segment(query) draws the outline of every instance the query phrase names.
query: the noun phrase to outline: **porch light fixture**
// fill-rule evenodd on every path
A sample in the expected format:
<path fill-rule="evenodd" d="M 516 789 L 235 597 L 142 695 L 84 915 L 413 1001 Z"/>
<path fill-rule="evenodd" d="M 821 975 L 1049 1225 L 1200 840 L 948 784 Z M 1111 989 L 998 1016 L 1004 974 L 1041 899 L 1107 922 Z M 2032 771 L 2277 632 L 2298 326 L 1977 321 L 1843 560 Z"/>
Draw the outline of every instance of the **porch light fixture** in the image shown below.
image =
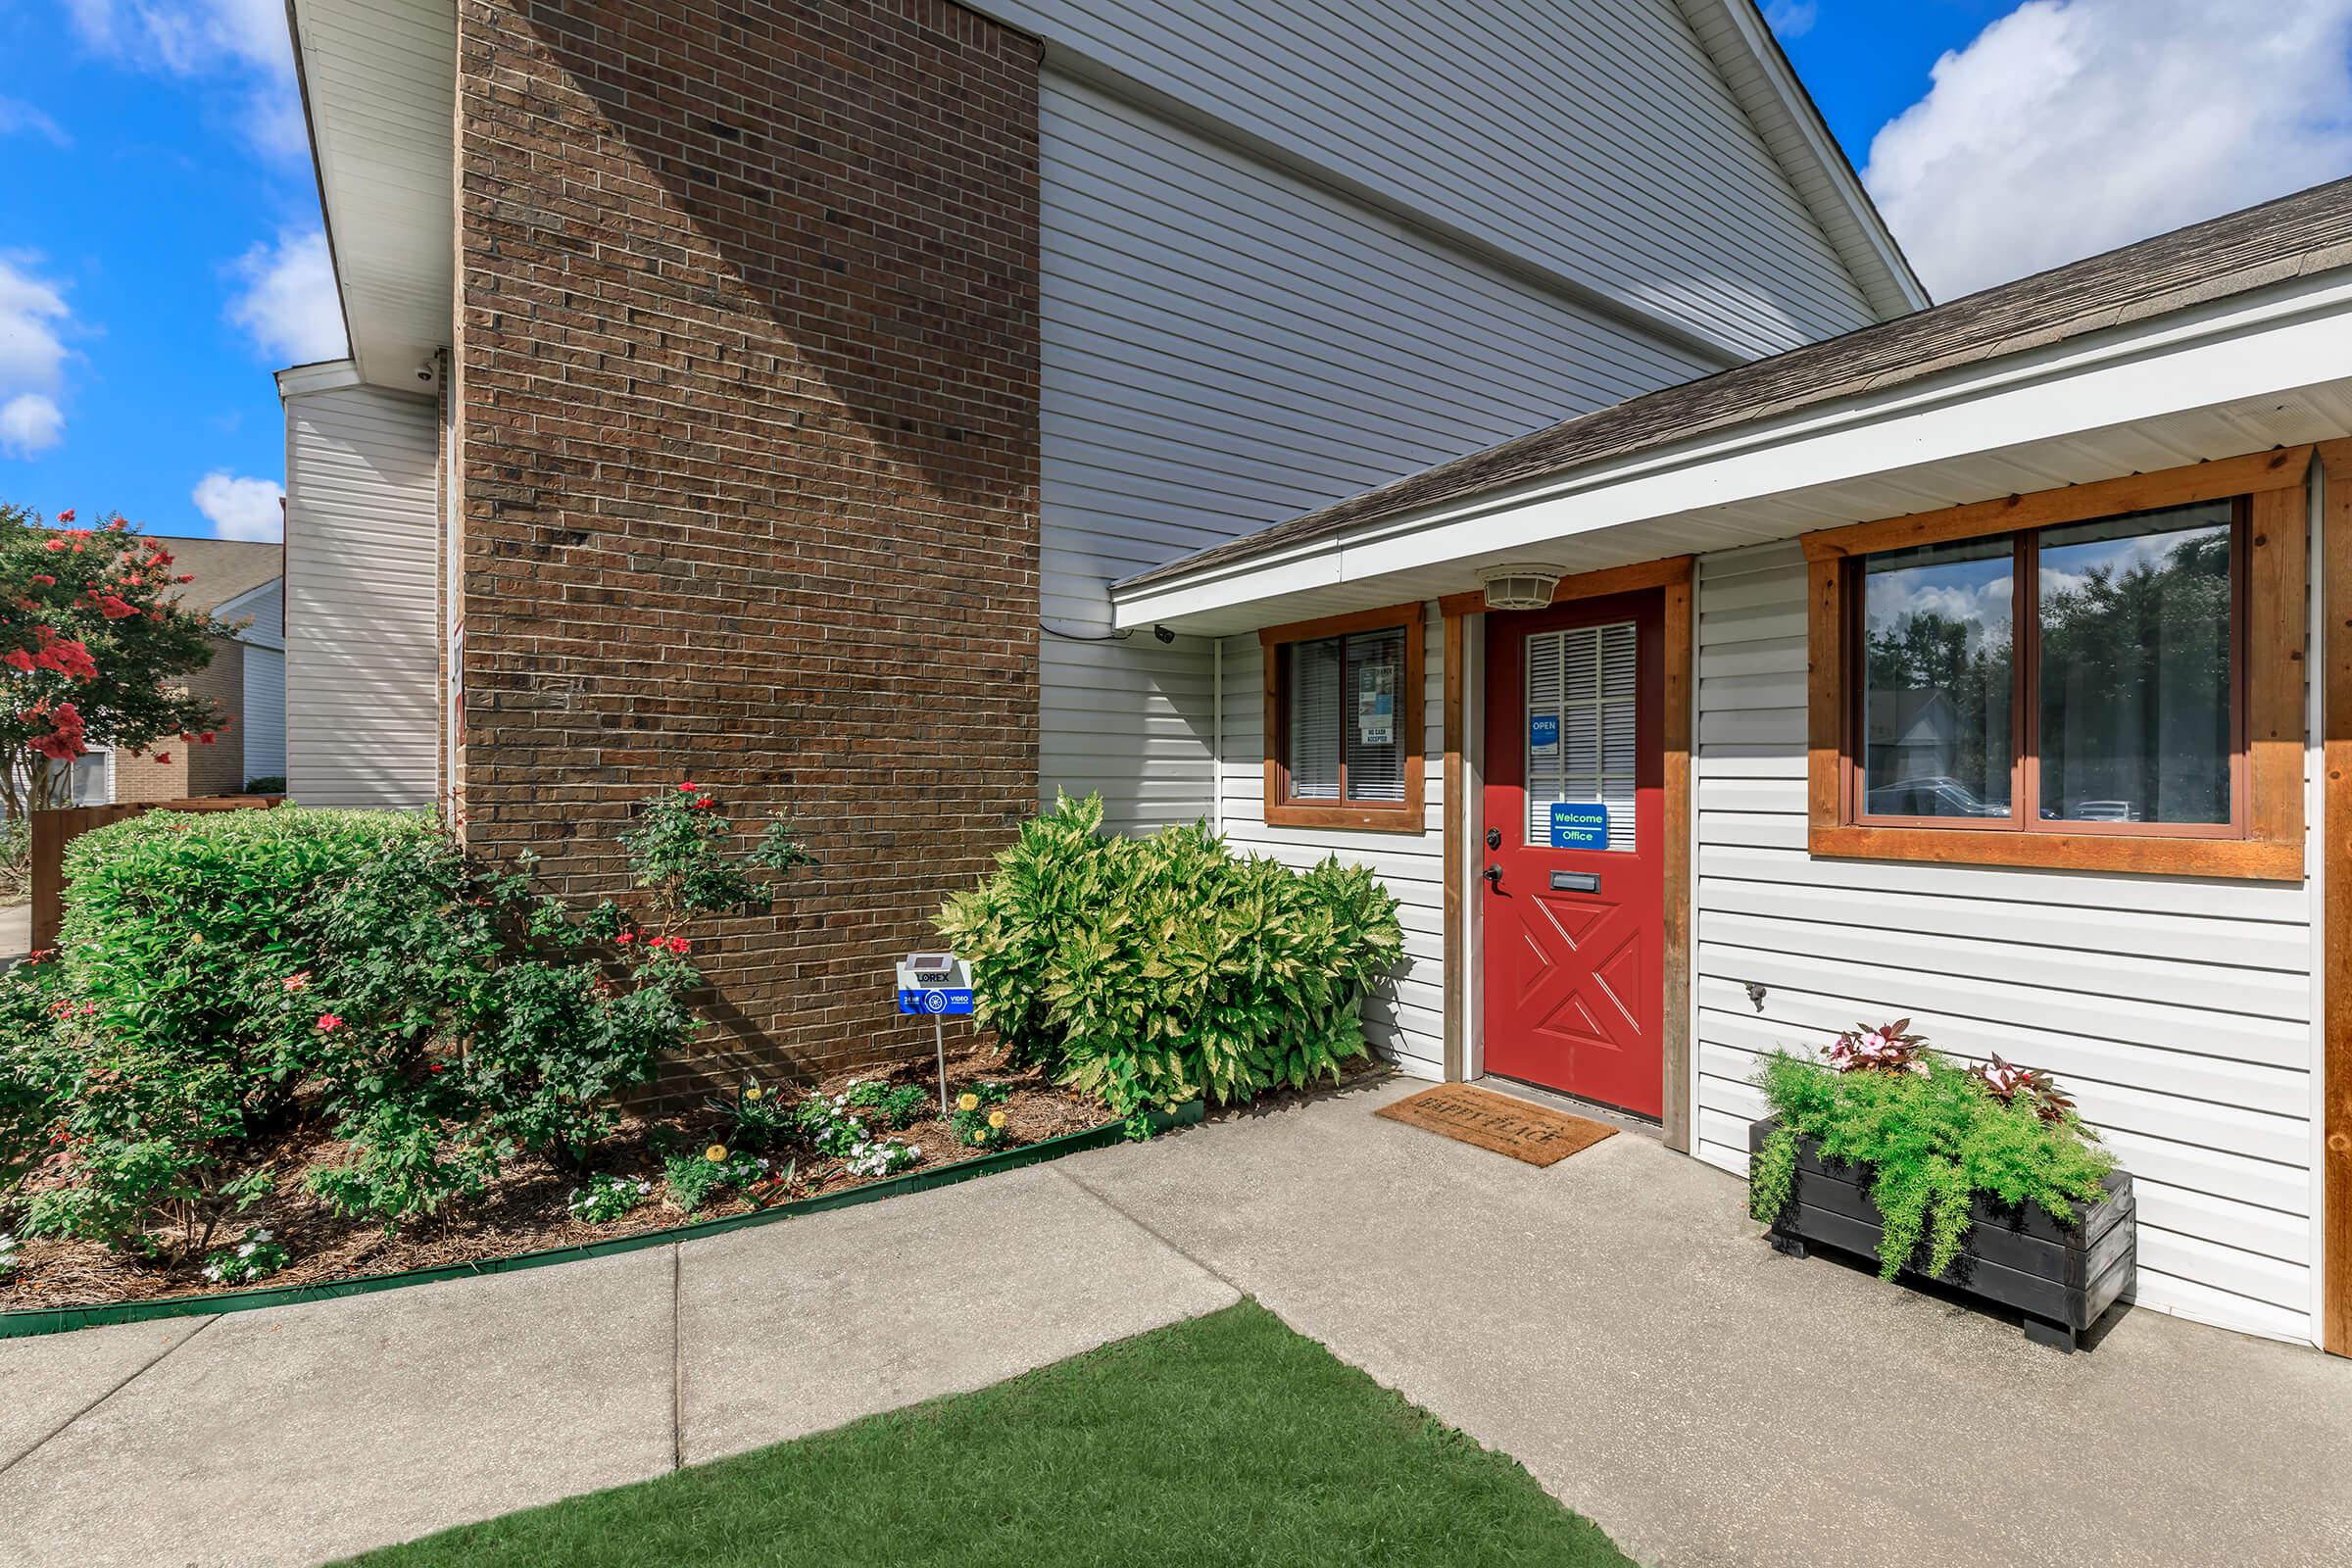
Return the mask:
<path fill-rule="evenodd" d="M 1562 572 L 1560 568 L 1546 564 L 1511 564 L 1483 568 L 1479 573 L 1486 608 L 1492 611 L 1537 610 L 1548 607 Z"/>

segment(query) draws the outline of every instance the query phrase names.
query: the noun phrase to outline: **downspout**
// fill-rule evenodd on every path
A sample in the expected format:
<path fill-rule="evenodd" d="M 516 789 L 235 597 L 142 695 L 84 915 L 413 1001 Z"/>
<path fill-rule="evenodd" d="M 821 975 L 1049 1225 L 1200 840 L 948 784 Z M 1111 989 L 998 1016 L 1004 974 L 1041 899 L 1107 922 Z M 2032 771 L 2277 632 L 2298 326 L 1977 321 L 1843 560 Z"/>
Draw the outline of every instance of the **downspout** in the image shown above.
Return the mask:
<path fill-rule="evenodd" d="M 1209 748 L 1212 831 L 1220 838 L 1223 833 L 1222 773 L 1222 661 L 1223 637 L 1212 638 L 1212 731 Z"/>
<path fill-rule="evenodd" d="M 464 610 L 463 540 L 459 502 L 462 493 L 459 402 L 454 355 L 446 348 L 435 351 L 441 369 L 444 467 L 442 491 L 444 576 L 442 589 L 446 670 L 441 706 L 444 736 L 445 821 L 462 836 L 465 823 L 462 791 Z"/>

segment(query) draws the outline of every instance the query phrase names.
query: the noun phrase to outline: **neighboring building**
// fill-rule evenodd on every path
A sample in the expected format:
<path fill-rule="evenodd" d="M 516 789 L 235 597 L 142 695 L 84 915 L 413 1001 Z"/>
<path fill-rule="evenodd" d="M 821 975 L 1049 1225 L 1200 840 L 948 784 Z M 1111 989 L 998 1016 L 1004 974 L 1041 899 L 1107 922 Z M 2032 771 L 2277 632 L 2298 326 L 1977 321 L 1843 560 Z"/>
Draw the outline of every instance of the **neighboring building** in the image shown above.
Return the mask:
<path fill-rule="evenodd" d="M 274 543 L 157 536 L 175 559 L 175 571 L 193 578 L 178 595 L 183 609 L 212 614 L 232 630 L 212 639 L 213 660 L 182 683 L 192 694 L 210 698 L 228 719 L 210 745 L 161 741 L 148 753 L 93 754 L 76 776 L 76 800 L 81 804 L 156 802 L 244 793 L 249 783 L 283 777 L 285 670 L 282 609 L 283 547 Z"/>
<path fill-rule="evenodd" d="M 482 848 L 535 851 L 567 887 L 610 892 L 630 802 L 683 773 L 804 825 L 823 864 L 779 916 L 732 923 L 714 968 L 727 1002 L 712 1055 L 816 1070 L 915 1041 L 887 1022 L 888 962 L 1056 790 L 1100 791 L 1123 829 L 1207 817 L 1238 845 L 1300 863 L 1333 852 L 1372 864 L 1403 902 L 1408 957 L 1367 1027 L 1408 1072 L 1519 1077 L 1654 1116 L 1671 1146 L 1741 1170 L 1755 1052 L 1904 1012 L 1940 1045 L 2060 1071 L 2138 1179 L 2143 1303 L 2287 1339 L 2352 1338 L 2352 1263 L 2323 1248 L 2331 1131 L 2352 1211 L 2352 1061 L 2327 1077 L 2317 746 L 2304 703 L 2307 509 L 2326 505 L 2311 445 L 2352 433 L 2352 263 L 2344 190 L 2324 191 L 1931 310 L 1747 0 L 1568 0 L 1513 11 L 1071 0 L 777 6 L 700 0 L 649 12 L 487 0 L 295 0 L 292 13 L 353 359 L 286 373 L 295 794 L 422 808 L 449 795 Z M 1920 615 L 1896 663 L 1863 662 L 1862 578 Z M 1868 807 L 1887 773 L 1844 760 L 1883 725 L 1911 788 L 1900 820 Z M 2180 504 L 2167 528 L 2096 519 Z"/>

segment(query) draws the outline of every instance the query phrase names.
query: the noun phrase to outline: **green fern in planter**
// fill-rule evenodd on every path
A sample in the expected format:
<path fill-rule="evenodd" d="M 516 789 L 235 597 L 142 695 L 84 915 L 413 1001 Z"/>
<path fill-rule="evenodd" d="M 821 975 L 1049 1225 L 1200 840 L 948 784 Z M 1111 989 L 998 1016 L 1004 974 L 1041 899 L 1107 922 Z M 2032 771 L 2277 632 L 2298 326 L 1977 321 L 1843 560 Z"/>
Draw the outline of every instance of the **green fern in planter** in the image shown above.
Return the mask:
<path fill-rule="evenodd" d="M 1750 1213 L 1765 1224 L 1776 1219 L 1791 1199 L 1798 1138 L 1816 1139 L 1823 1160 L 1865 1166 L 1883 1227 L 1879 1250 L 1882 1277 L 1892 1280 L 1926 1242 L 1925 1274 L 1941 1275 L 1967 1241 L 1973 1200 L 1982 1194 L 2010 1208 L 2034 1201 L 2062 1226 L 2075 1223 L 2078 1205 L 2099 1201 L 2114 1162 L 2062 1098 L 2000 1092 L 1979 1071 L 1964 1070 L 1932 1052 L 1918 1051 L 1892 1071 L 1868 1067 L 1843 1071 L 1779 1052 L 1765 1058 L 1757 1078 L 1781 1126 L 1758 1152 L 1751 1167 Z"/>
<path fill-rule="evenodd" d="M 1330 859 L 1301 872 L 1268 859 L 1236 857 L 1201 825 L 1170 828 L 1144 839 L 1102 834 L 1100 798 L 1088 797 L 1026 825 L 992 876 L 949 904 L 938 922 L 948 942 L 972 964 L 978 1013 L 1018 1062 L 1044 1064 L 1066 1084 L 1102 1097 L 1119 1115 L 1206 1096 L 1223 1102 L 1338 1074 L 1339 1063 L 1367 1052 L 1356 1007 L 1365 990 L 1393 971 L 1403 950 L 1395 900 L 1366 869 Z"/>

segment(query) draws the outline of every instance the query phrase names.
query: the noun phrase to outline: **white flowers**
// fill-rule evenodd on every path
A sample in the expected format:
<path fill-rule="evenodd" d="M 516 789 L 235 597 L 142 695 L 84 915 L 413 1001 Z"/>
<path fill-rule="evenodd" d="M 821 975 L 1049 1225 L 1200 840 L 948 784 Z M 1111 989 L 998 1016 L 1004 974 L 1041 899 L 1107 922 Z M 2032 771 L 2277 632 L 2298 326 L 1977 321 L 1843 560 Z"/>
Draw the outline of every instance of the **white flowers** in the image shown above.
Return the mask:
<path fill-rule="evenodd" d="M 861 1140 L 854 1146 L 844 1157 L 845 1166 L 851 1174 L 864 1177 L 885 1176 L 914 1164 L 919 1157 L 919 1151 L 902 1141 L 891 1139 L 879 1143 Z"/>
<path fill-rule="evenodd" d="M 16 1254 L 20 1246 L 13 1234 L 0 1233 L 0 1276 L 5 1276 L 20 1266 L 21 1261 Z"/>
<path fill-rule="evenodd" d="M 289 1258 L 285 1249 L 275 1244 L 272 1233 L 266 1229 L 257 1228 L 246 1235 L 236 1246 L 218 1250 L 209 1254 L 201 1273 L 210 1283 L 237 1285 L 252 1283 L 276 1273 L 286 1265 Z"/>
<path fill-rule="evenodd" d="M 588 1223 L 599 1224 L 620 1218 L 635 1208 L 654 1192 L 654 1184 L 646 1178 L 631 1179 L 612 1173 L 597 1173 L 585 1187 L 572 1189 L 566 1205 L 574 1217 Z"/>

